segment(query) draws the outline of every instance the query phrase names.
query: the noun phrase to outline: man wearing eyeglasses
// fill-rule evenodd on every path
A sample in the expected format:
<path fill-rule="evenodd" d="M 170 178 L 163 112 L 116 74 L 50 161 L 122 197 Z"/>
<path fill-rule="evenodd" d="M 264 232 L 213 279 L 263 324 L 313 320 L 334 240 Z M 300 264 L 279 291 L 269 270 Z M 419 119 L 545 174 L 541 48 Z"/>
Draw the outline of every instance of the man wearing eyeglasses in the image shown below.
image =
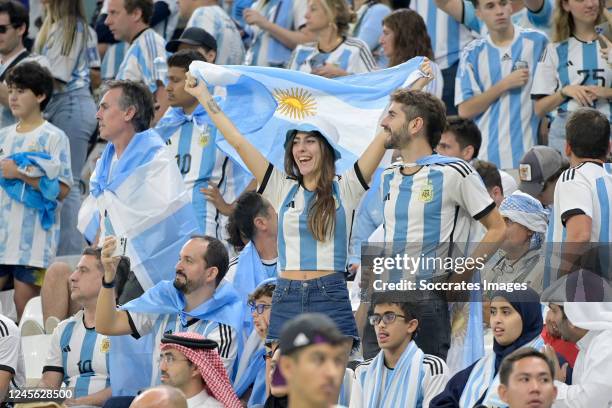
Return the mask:
<path fill-rule="evenodd" d="M 179 388 L 186 396 L 188 408 L 238 408 L 242 406 L 232 387 L 217 350 L 218 344 L 211 340 L 207 340 L 204 336 L 190 332 L 182 332 L 171 335 L 165 335 L 161 341 L 159 363 L 162 384 Z"/>
<path fill-rule="evenodd" d="M 419 406 L 428 407 L 430 400 L 443 390 L 448 379 L 448 369 L 446 363 L 439 357 L 423 353 L 413 340 L 419 325 L 415 303 L 405 301 L 406 295 L 401 292 L 380 292 L 373 295 L 373 313 L 369 317 L 369 323 L 374 327 L 378 344 L 381 350 L 374 358 L 363 363 L 356 368 L 349 408 L 383 408 L 397 406 L 411 408 Z"/>

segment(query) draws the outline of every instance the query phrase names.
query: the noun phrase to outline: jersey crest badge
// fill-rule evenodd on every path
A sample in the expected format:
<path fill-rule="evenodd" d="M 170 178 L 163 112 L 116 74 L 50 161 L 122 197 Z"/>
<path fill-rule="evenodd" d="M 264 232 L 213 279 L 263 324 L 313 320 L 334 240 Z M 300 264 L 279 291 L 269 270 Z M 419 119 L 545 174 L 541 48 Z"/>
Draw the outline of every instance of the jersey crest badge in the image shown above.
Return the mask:
<path fill-rule="evenodd" d="M 110 349 L 110 341 L 108 337 L 105 337 L 102 341 L 100 347 L 100 352 L 104 353 L 108 353 Z"/>
<path fill-rule="evenodd" d="M 199 144 L 201 148 L 203 148 L 207 146 L 209 144 L 210 140 L 210 133 L 207 128 L 206 130 L 202 131 L 199 136 Z"/>
<path fill-rule="evenodd" d="M 419 200 L 422 202 L 427 203 L 432 201 L 434 196 L 434 190 L 433 186 L 431 182 L 427 182 L 421 189 L 419 195 Z"/>

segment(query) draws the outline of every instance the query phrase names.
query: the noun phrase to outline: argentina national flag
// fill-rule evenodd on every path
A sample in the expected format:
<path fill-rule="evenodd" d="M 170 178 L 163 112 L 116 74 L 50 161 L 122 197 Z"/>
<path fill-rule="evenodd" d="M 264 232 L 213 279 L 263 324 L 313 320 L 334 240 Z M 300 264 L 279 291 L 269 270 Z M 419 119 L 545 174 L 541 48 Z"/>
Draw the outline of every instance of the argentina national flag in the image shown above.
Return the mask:
<path fill-rule="evenodd" d="M 185 189 L 175 158 L 171 156 L 160 136 L 153 129 L 136 134 L 117 162 L 112 165 L 112 177 L 108 177 L 115 150 L 113 144 L 109 143 L 98 161 L 90 182 L 91 193 L 85 201 L 79 213 L 79 230 L 84 233 L 97 230 L 101 219 L 104 223 L 107 235 L 127 238 L 126 255 L 130 258 L 132 269 L 142 287 L 146 290 L 162 280 L 174 279 L 175 272 L 174 268 L 180 249 L 190 236 L 197 233 L 197 223 L 190 199 Z"/>
<path fill-rule="evenodd" d="M 190 73 L 200 80 L 205 80 L 210 87 L 214 87 L 214 94 L 224 100 L 222 107 L 225 112 L 225 106 L 234 106 L 233 99 L 239 96 L 245 101 L 243 90 L 249 89 L 254 100 L 261 97 L 261 93 L 271 94 L 277 103 L 271 110 L 272 117 L 258 130 L 244 134 L 267 159 L 279 168 L 283 168 L 284 147 L 286 132 L 294 127 L 298 123 L 308 123 L 309 119 L 322 118 L 335 125 L 338 131 L 339 139 L 336 145 L 342 156 L 336 163 L 336 169 L 339 174 L 353 165 L 375 136 L 381 116 L 389 101 L 389 95 L 396 89 L 409 86 L 424 75 L 419 69 L 424 58 L 417 57 L 397 66 L 382 70 L 332 79 L 296 71 L 278 68 L 251 66 L 220 66 L 200 61 L 191 62 Z M 238 162 L 242 163 L 237 153 L 225 140 L 219 140 L 219 147 Z"/>

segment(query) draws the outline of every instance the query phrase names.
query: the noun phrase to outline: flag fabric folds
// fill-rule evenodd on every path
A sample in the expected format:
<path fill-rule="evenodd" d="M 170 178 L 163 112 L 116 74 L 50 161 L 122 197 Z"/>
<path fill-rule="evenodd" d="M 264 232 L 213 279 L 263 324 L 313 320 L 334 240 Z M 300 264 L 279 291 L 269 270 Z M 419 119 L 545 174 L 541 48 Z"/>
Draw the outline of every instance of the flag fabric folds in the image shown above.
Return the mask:
<path fill-rule="evenodd" d="M 199 61 L 190 64 L 190 73 L 200 80 L 205 80 L 210 87 L 215 87 L 215 94 L 223 99 L 222 108 L 237 105 L 232 101 L 239 95 L 243 104 L 248 100 L 246 89 L 250 91 L 253 102 L 264 98 L 259 94 L 272 95 L 276 103 L 270 112 L 272 117 L 259 130 L 244 134 L 267 159 L 279 168 L 283 168 L 284 144 L 287 131 L 300 124 L 321 119 L 335 125 L 339 134 L 338 144 L 342 149 L 342 158 L 335 163 L 338 174 L 353 165 L 375 136 L 380 118 L 389 102 L 389 95 L 398 88 L 408 86 L 425 75 L 418 69 L 424 58 L 417 57 L 395 67 L 373 72 L 331 79 L 296 71 L 277 68 L 250 66 L 219 66 Z M 240 162 L 238 155 L 225 140 L 220 140 L 219 144 L 221 148 Z"/>
<path fill-rule="evenodd" d="M 7 159 L 12 159 L 18 167 L 20 172 L 30 177 L 39 178 L 39 188 L 36 189 L 19 179 L 4 179 L 0 171 L 0 185 L 6 192 L 8 196 L 30 208 L 38 210 L 42 227 L 47 231 L 54 225 L 57 205 L 57 201 L 60 191 L 59 181 L 58 177 L 60 172 L 60 163 L 52 158 L 49 154 L 41 152 L 20 152 L 7 157 Z"/>
<path fill-rule="evenodd" d="M 112 143 L 108 144 L 97 164 L 90 181 L 90 194 L 79 215 L 79 231 L 91 233 L 96 223 L 96 213 L 104 218 L 105 225 L 110 224 L 109 228 L 115 236 L 127 238 L 126 254 L 131 260 L 132 269 L 142 287 L 146 290 L 162 280 L 174 279 L 174 267 L 181 248 L 191 235 L 198 233 L 196 220 L 192 205 L 175 160 L 170 154 L 160 136 L 153 129 L 136 134 L 118 160 L 114 164 L 115 149 Z M 112 176 L 108 176 L 112 168 Z"/>

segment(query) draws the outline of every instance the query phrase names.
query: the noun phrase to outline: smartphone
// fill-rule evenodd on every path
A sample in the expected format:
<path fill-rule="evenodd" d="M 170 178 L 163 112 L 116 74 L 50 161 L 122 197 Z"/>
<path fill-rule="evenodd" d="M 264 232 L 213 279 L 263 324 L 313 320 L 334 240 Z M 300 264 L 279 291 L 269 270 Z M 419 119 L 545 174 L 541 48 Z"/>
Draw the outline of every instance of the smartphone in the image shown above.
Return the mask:
<path fill-rule="evenodd" d="M 117 239 L 117 245 L 114 252 L 113 251 L 112 257 L 125 256 L 126 254 L 127 237 L 121 237 Z"/>

